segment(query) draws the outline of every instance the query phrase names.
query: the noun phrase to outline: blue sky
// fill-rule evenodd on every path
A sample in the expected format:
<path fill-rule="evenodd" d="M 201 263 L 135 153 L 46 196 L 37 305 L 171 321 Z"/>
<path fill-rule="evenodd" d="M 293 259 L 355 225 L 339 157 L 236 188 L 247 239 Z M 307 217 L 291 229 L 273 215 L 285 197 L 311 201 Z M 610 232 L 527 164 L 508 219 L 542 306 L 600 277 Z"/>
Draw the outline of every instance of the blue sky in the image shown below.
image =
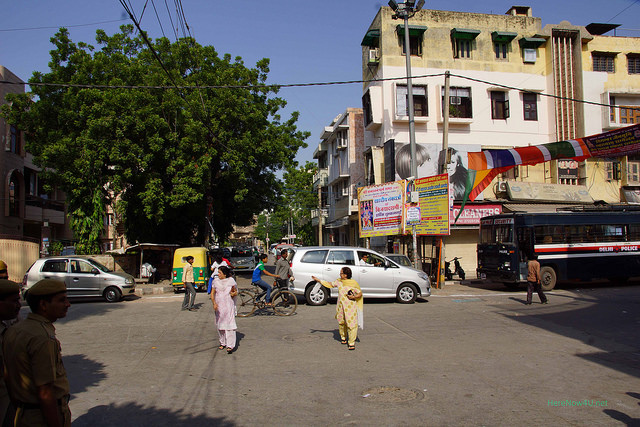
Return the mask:
<path fill-rule="evenodd" d="M 361 80 L 361 40 L 377 11 L 385 2 L 365 0 L 328 0 L 318 1 L 266 0 L 227 1 L 211 0 L 182 0 L 183 9 L 192 33 L 200 44 L 214 46 L 218 52 L 242 57 L 246 66 L 252 66 L 261 58 L 271 58 L 271 67 L 268 82 L 279 84 Z M 46 72 L 51 46 L 49 39 L 56 32 L 56 28 L 31 28 L 67 26 L 74 42 L 84 41 L 95 45 L 95 30 L 100 27 L 112 35 L 126 20 L 95 25 L 77 26 L 85 24 L 122 19 L 126 17 L 119 0 L 19 0 L 5 3 L 0 18 L 0 63 L 26 81 L 35 70 Z M 640 37 L 640 0 L 542 0 L 523 2 L 488 0 L 482 2 L 467 0 L 427 0 L 425 7 L 430 9 L 503 14 L 513 5 L 530 5 L 535 17 L 541 17 L 543 25 L 568 21 L 575 25 L 586 25 L 593 22 L 608 22 L 621 24 L 616 35 Z M 279 95 L 288 101 L 288 108 L 282 112 L 285 118 L 294 110 L 300 112 L 299 129 L 311 132 L 308 148 L 300 151 L 297 158 L 302 163 L 311 159 L 322 129 L 348 107 L 361 107 L 362 84 L 344 85 L 282 89 Z M 159 20 L 167 37 L 175 39 L 166 5 L 169 5 L 175 28 L 175 1 L 154 0 L 159 19 L 154 12 L 150 0 L 142 19 L 142 27 L 154 38 L 162 36 Z M 139 16 L 147 0 L 127 0 Z"/>

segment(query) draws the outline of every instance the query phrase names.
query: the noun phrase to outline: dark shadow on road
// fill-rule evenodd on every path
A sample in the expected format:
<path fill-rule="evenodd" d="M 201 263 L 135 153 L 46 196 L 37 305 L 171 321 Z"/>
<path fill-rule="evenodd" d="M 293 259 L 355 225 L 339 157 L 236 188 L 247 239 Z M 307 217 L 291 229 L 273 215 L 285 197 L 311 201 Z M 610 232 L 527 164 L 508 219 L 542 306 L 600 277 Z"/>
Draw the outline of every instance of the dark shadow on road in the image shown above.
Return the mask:
<path fill-rule="evenodd" d="M 555 289 L 569 290 L 592 289 L 623 288 L 640 285 L 640 279 L 632 279 L 625 282 L 618 281 L 614 282 L 607 280 L 581 281 L 572 281 L 558 282 Z M 460 286 L 475 289 L 481 289 L 489 291 L 502 292 L 517 292 L 526 291 L 526 283 L 508 287 L 504 284 L 500 282 L 494 282 L 486 280 L 470 280 L 457 282 Z"/>
<path fill-rule="evenodd" d="M 91 409 L 85 414 L 77 418 L 73 423 L 74 427 L 86 426 L 90 427 L 107 426 L 136 426 L 168 426 L 173 427 L 177 426 L 202 427 L 218 426 L 225 427 L 235 426 L 237 424 L 222 417 L 210 417 L 203 415 L 195 416 L 179 412 L 175 412 L 162 408 L 158 408 L 152 407 L 148 408 L 135 403 L 126 403 L 128 404 L 116 405 L 112 404 L 98 406 Z"/>
<path fill-rule="evenodd" d="M 629 427 L 640 427 L 640 418 L 633 418 L 626 414 L 620 411 L 610 409 L 606 409 L 602 411 L 612 418 L 623 423 L 624 424 Z"/>
<path fill-rule="evenodd" d="M 536 303 L 529 306 L 524 305 L 519 309 L 511 308 L 501 315 L 514 321 L 536 327 L 577 340 L 595 348 L 593 352 L 574 355 L 576 356 L 636 377 L 640 377 L 640 331 L 634 319 L 640 310 L 640 301 L 637 297 L 637 293 L 624 288 L 617 288 L 613 290 L 586 290 L 580 289 L 570 292 L 551 294 L 548 306 Z M 515 301 L 522 302 L 517 298 L 510 298 Z"/>
<path fill-rule="evenodd" d="M 89 359 L 85 355 L 79 354 L 73 355 L 64 355 L 62 358 L 65 369 L 69 378 L 73 378 L 70 382 L 70 391 L 72 395 L 86 391 L 90 387 L 97 385 L 106 378 L 105 365 L 99 362 Z"/>

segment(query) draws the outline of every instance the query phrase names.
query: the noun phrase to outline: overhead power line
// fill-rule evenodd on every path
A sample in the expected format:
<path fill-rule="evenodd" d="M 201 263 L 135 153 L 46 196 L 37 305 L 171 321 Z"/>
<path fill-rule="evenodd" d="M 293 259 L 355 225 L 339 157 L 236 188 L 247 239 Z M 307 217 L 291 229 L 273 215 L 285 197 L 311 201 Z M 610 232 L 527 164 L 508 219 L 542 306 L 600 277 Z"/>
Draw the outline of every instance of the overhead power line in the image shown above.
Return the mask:
<path fill-rule="evenodd" d="M 267 88 L 274 89 L 304 87 L 357 84 L 399 80 L 406 81 L 406 77 L 391 77 L 379 79 L 320 82 L 295 83 L 287 84 L 243 85 L 202 85 L 194 86 L 130 85 L 106 85 L 39 82 L 32 83 L 5 81 L 0 81 L 0 84 L 22 85 L 27 84 L 31 86 L 44 86 L 78 88 L 109 89 L 176 89 L 180 90 L 221 89 L 263 89 Z M 477 82 L 484 84 L 527 93 L 533 93 L 538 95 L 556 99 L 570 101 L 597 106 L 618 108 L 620 107 L 615 105 L 560 96 L 502 84 L 457 74 L 450 73 L 450 76 Z M 444 73 L 431 74 L 412 76 L 412 80 L 444 76 Z M 626 108 L 633 110 L 640 110 L 640 107 L 626 106 Z"/>
<path fill-rule="evenodd" d="M 125 18 L 121 18 L 121 19 L 102 21 L 95 22 L 91 23 L 71 25 L 44 26 L 38 27 L 13 28 L 9 29 L 0 29 L 0 32 L 25 31 L 35 30 L 54 29 L 58 29 L 62 27 L 67 28 L 71 28 L 91 26 L 126 21 L 129 19 Z"/>

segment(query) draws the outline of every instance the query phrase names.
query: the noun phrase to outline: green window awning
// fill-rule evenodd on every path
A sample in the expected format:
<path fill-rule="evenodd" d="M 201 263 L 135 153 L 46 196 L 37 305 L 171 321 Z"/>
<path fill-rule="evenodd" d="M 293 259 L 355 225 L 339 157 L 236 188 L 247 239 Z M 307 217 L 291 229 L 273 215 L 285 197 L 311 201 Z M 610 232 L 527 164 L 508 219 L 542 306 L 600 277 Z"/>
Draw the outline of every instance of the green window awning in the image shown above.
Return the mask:
<path fill-rule="evenodd" d="M 537 48 L 545 43 L 546 43 L 546 39 L 542 38 L 534 37 L 524 37 L 520 39 L 519 40 L 519 44 L 521 48 L 530 48 L 534 49 Z"/>
<path fill-rule="evenodd" d="M 496 43 L 508 43 L 512 41 L 516 36 L 517 38 L 517 33 L 509 32 L 495 31 L 491 33 L 492 37 L 492 41 Z"/>
<path fill-rule="evenodd" d="M 409 35 L 412 36 L 421 36 L 428 28 L 425 26 L 409 25 Z M 404 25 L 400 24 L 396 26 L 396 30 L 397 32 L 400 36 L 404 36 L 405 32 L 404 29 Z"/>
<path fill-rule="evenodd" d="M 378 29 L 372 29 L 368 31 L 367 31 L 361 43 L 361 46 L 374 47 L 378 47 L 378 43 L 380 36 L 380 30 Z"/>
<path fill-rule="evenodd" d="M 473 40 L 482 32 L 479 30 L 460 28 L 453 28 L 451 31 L 451 36 L 456 39 L 471 40 Z"/>

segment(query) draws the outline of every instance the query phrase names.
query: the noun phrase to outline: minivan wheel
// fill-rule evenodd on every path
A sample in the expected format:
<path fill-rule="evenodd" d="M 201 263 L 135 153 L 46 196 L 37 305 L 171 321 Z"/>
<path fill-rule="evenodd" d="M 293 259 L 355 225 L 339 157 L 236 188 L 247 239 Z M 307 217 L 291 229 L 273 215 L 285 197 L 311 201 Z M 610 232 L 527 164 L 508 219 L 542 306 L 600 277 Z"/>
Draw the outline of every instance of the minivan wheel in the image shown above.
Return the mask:
<path fill-rule="evenodd" d="M 417 290 L 414 284 L 407 283 L 400 285 L 397 291 L 397 302 L 407 304 L 414 303 L 417 297 Z"/>
<path fill-rule="evenodd" d="M 327 289 L 322 286 L 314 292 L 315 284 L 310 284 L 312 285 L 308 286 L 305 292 L 305 298 L 308 305 L 317 306 L 326 304 L 328 300 L 329 294 Z"/>
<path fill-rule="evenodd" d="M 104 298 L 105 298 L 107 302 L 115 302 L 120 301 L 121 297 L 121 293 L 119 289 L 115 287 L 108 287 L 104 292 Z"/>

